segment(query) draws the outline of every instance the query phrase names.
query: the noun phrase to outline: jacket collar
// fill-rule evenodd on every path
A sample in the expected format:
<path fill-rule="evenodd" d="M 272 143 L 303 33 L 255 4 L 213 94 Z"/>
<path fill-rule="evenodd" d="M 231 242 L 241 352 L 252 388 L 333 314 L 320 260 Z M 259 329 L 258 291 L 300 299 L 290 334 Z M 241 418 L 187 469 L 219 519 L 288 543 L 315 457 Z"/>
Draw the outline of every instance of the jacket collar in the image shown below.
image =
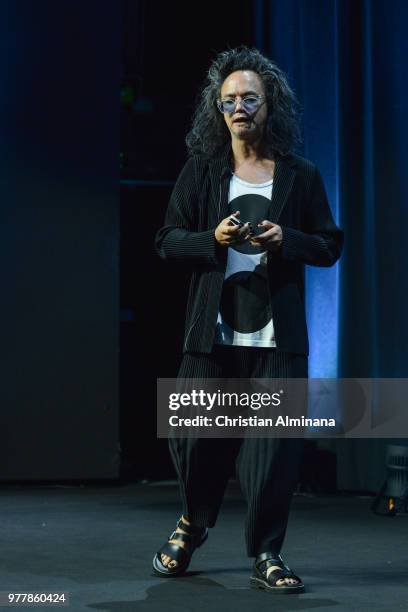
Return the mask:
<path fill-rule="evenodd" d="M 233 172 L 231 152 L 231 143 L 229 143 L 214 155 L 209 164 L 211 180 L 213 191 L 213 198 L 217 203 L 216 217 L 219 221 L 224 218 L 229 214 L 228 207 L 228 190 L 229 180 Z M 275 223 L 277 223 L 291 191 L 296 173 L 295 169 L 296 163 L 296 159 L 293 155 L 289 154 L 285 156 L 277 156 L 275 168 L 271 202 L 269 209 L 269 220 Z"/>

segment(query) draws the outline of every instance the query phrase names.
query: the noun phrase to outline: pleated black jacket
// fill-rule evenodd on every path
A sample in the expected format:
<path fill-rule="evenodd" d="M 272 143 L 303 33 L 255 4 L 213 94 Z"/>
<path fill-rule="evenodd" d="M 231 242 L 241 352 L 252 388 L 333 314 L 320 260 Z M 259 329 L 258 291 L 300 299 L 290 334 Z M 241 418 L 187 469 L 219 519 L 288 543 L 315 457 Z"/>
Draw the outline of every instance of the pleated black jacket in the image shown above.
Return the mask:
<path fill-rule="evenodd" d="M 282 246 L 277 253 L 268 252 L 268 269 L 271 303 L 277 350 L 308 355 L 309 347 L 305 311 L 304 288 L 304 264 L 319 266 L 332 266 L 340 256 L 343 244 L 343 233 L 334 222 L 319 169 L 311 161 L 293 154 L 276 158 L 273 187 L 268 219 L 281 226 L 283 234 Z M 227 248 L 219 246 L 214 235 L 214 230 L 221 220 L 228 216 L 228 189 L 232 171 L 229 145 L 211 159 L 198 155 L 189 158 L 179 176 L 172 192 L 165 219 L 165 225 L 157 232 L 155 245 L 158 253 L 163 259 L 189 265 L 192 272 L 187 307 L 183 351 L 209 353 L 212 349 L 227 260 Z"/>

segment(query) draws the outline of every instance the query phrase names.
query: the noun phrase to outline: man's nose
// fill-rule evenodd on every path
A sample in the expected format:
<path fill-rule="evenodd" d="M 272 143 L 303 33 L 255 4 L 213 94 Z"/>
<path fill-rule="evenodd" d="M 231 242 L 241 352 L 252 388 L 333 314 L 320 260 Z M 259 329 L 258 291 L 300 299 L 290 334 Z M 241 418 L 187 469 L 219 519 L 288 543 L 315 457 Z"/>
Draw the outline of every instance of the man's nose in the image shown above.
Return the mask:
<path fill-rule="evenodd" d="M 237 111 L 238 107 L 241 108 L 242 106 L 242 98 L 238 97 L 235 100 L 235 112 Z"/>

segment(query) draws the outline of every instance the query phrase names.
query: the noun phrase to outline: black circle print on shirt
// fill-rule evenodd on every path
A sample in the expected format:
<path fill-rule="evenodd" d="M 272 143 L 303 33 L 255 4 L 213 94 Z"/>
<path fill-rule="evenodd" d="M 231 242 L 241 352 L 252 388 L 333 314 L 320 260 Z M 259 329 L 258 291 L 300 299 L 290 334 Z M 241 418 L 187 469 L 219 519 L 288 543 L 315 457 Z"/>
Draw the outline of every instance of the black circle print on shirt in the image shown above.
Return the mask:
<path fill-rule="evenodd" d="M 240 219 L 244 222 L 248 222 L 252 223 L 253 227 L 257 228 L 258 223 L 265 219 L 268 219 L 268 214 L 271 200 L 263 196 L 254 194 L 244 194 L 246 195 L 239 196 L 230 201 L 229 206 L 230 215 L 231 214 L 238 210 L 240 211 Z M 239 252 L 247 254 L 258 254 L 264 250 L 260 247 L 254 247 L 248 241 L 241 244 L 236 244 L 230 247 Z"/>
<path fill-rule="evenodd" d="M 265 327 L 270 320 L 272 316 L 268 291 L 268 286 L 263 271 L 263 266 L 259 265 L 252 271 L 242 271 L 231 275 L 224 282 L 220 310 L 224 322 L 232 329 L 241 333 L 253 333 Z"/>

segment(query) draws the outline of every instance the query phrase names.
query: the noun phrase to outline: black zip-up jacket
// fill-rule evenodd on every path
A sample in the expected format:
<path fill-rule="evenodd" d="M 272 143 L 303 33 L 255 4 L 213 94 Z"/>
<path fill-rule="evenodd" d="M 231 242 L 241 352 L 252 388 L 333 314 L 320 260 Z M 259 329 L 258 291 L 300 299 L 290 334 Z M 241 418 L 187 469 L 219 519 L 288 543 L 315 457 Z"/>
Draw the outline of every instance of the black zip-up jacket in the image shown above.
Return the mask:
<path fill-rule="evenodd" d="M 320 172 L 312 162 L 294 154 L 276 158 L 273 188 L 268 220 L 281 225 L 283 236 L 282 245 L 277 252 L 268 252 L 267 264 L 272 312 L 277 350 L 308 355 L 309 349 L 304 300 L 304 264 L 319 266 L 332 266 L 340 256 L 343 244 L 343 232 L 334 223 Z M 211 353 L 227 260 L 227 248 L 219 245 L 213 232 L 221 220 L 228 216 L 228 189 L 232 172 L 231 159 L 231 145 L 210 159 L 198 154 L 189 158 L 179 176 L 172 192 L 165 219 L 165 225 L 156 234 L 156 249 L 161 258 L 190 265 L 192 272 L 187 304 L 183 352 Z"/>

